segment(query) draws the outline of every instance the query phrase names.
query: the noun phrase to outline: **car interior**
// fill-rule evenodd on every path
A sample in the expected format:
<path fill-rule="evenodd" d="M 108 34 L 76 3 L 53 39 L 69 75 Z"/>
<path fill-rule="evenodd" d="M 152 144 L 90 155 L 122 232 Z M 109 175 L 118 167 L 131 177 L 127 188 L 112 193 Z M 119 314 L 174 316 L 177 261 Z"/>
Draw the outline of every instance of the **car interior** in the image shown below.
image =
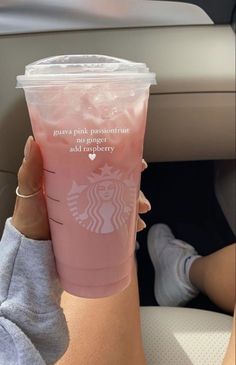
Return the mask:
<path fill-rule="evenodd" d="M 157 84 L 151 87 L 150 93 L 144 151 L 144 157 L 149 166 L 142 176 L 141 188 L 152 204 L 152 209 L 145 217 L 147 228 L 137 235 L 138 247 L 136 252 L 138 272 L 143 341 L 148 365 L 179 365 L 221 364 L 231 329 L 232 318 L 215 305 L 201 293 L 184 308 L 159 307 L 153 293 L 154 272 L 146 245 L 148 229 L 155 223 L 164 223 L 170 226 L 176 237 L 192 244 L 201 255 L 207 255 L 234 242 L 236 235 L 235 92 L 235 51 L 236 11 L 235 0 L 204 1 L 200 0 L 182 1 L 88 1 L 4 1 L 0 2 L 0 238 L 6 220 L 13 212 L 17 182 L 17 172 L 22 160 L 25 141 L 32 132 L 23 90 L 16 89 L 16 76 L 24 72 L 25 65 L 46 57 L 65 54 L 102 54 L 146 63 L 151 71 L 156 72 Z M 210 355 L 206 350 L 206 344 L 215 349 Z M 63 357 L 57 364 L 71 364 Z"/>

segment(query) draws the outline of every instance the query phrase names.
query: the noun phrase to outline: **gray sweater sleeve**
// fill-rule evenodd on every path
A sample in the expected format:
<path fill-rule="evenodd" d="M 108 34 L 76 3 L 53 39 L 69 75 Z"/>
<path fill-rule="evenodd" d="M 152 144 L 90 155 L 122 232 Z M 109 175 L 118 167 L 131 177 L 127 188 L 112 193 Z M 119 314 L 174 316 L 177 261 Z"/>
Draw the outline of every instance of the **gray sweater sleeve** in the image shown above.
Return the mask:
<path fill-rule="evenodd" d="M 64 315 L 60 305 L 61 291 L 56 272 L 52 246 L 50 241 L 37 241 L 26 238 L 11 225 L 10 218 L 6 223 L 5 228 L 0 245 L 0 365 L 45 365 L 54 364 L 64 353 L 68 345 L 68 332 Z"/>

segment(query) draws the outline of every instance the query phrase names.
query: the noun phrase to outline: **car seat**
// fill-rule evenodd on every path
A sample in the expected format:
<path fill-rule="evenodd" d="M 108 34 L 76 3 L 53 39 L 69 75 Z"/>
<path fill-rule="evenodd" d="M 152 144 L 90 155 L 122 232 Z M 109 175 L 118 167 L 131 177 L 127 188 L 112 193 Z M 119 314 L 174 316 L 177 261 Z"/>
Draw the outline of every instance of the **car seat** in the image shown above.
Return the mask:
<path fill-rule="evenodd" d="M 148 365 L 221 365 L 226 351 L 230 336 L 232 324 L 232 317 L 228 315 L 202 310 L 186 308 L 162 307 L 141 307 L 141 314 L 142 334 L 145 353 Z"/>

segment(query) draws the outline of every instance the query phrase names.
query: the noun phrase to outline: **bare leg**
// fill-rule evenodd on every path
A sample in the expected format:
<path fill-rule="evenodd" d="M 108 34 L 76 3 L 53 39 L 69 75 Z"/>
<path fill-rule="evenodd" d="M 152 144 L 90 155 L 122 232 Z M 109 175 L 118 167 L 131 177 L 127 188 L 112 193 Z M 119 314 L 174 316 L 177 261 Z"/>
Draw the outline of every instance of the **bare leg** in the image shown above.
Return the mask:
<path fill-rule="evenodd" d="M 236 244 L 232 244 L 210 255 L 198 259 L 194 261 L 190 269 L 190 279 L 193 284 L 204 293 L 215 303 L 220 307 L 228 312 L 233 313 L 235 302 L 235 254 Z"/>
<path fill-rule="evenodd" d="M 121 293 L 108 298 L 94 299 L 84 299 L 75 297 L 65 293 L 63 295 L 62 304 L 68 323 L 71 340 L 70 346 L 66 354 L 58 363 L 58 365 L 146 365 L 142 344 L 140 322 L 139 302 L 136 269 L 134 264 L 132 276 L 132 281 L 129 287 Z"/>

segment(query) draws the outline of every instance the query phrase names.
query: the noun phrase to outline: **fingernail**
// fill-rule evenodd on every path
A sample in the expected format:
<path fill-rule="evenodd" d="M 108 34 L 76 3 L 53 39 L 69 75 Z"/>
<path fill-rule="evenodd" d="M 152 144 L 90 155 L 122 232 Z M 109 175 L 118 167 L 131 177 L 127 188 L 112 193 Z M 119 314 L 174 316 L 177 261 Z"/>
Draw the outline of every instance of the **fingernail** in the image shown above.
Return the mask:
<path fill-rule="evenodd" d="M 141 221 L 143 229 L 146 228 L 146 224 L 142 219 Z"/>
<path fill-rule="evenodd" d="M 148 211 L 152 210 L 151 209 L 151 205 L 150 202 L 146 199 L 145 198 L 145 202 L 144 202 L 147 207 Z"/>
<path fill-rule="evenodd" d="M 140 191 L 140 198 L 143 202 L 143 204 L 145 204 L 147 208 L 148 211 L 151 210 L 151 204 L 142 191 Z"/>
<path fill-rule="evenodd" d="M 140 218 L 139 217 L 139 221 L 138 232 L 139 232 L 146 228 L 146 223 Z"/>
<path fill-rule="evenodd" d="M 33 137 L 31 136 L 29 136 L 25 145 L 24 152 L 24 157 L 27 161 L 28 156 L 29 157 L 31 149 L 32 141 L 33 141 Z"/>
<path fill-rule="evenodd" d="M 144 171 L 148 166 L 147 162 L 143 159 L 142 160 L 142 171 Z"/>

